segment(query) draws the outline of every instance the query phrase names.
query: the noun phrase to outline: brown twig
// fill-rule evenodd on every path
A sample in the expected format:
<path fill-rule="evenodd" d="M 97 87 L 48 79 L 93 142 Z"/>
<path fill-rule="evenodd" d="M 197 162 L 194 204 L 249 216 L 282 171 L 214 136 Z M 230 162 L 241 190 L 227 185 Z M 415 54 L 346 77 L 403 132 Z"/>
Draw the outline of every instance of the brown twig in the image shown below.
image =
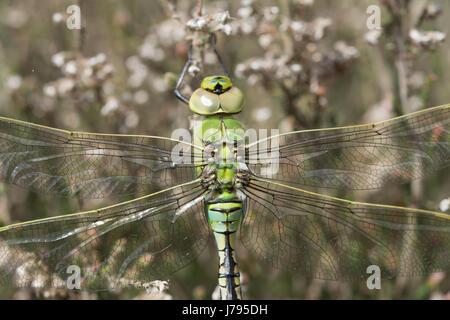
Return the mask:
<path fill-rule="evenodd" d="M 407 107 L 408 95 L 409 95 L 407 82 L 408 72 L 408 68 L 406 58 L 407 51 L 406 50 L 406 44 L 408 25 L 407 26 L 408 14 L 408 0 L 396 0 L 396 8 L 392 11 L 394 14 L 393 33 L 396 47 L 395 66 L 397 74 L 398 96 L 399 96 L 400 108 L 399 113 L 402 114 L 408 113 Z"/>
<path fill-rule="evenodd" d="M 409 0 L 395 0 L 395 5 L 388 6 L 388 9 L 393 17 L 392 28 L 392 34 L 395 45 L 395 65 L 397 88 L 397 114 L 402 115 L 411 112 L 408 107 L 408 98 L 409 94 L 408 81 L 408 73 L 409 73 L 407 61 L 408 29 L 409 31 L 408 19 Z M 411 182 L 409 187 L 412 200 L 412 204 L 417 206 L 421 201 L 423 190 L 423 184 L 421 179 L 418 179 Z M 403 245 L 405 249 L 404 263 L 411 263 L 412 256 L 410 252 L 412 244 L 409 238 L 404 241 Z M 397 287 L 401 289 L 406 285 L 406 281 L 400 277 L 397 281 Z"/>
<path fill-rule="evenodd" d="M 81 17 L 81 25 L 79 30 L 76 34 L 76 48 L 80 57 L 83 53 L 83 51 L 85 39 L 85 33 L 86 31 L 84 19 L 85 18 Z M 77 0 L 77 5 L 79 6 L 81 16 L 84 16 L 81 14 L 82 12 L 83 7 L 84 9 L 85 2 L 84 0 Z"/>
<path fill-rule="evenodd" d="M 199 18 L 202 14 L 203 0 L 198 0 L 197 3 L 197 15 Z"/>
<path fill-rule="evenodd" d="M 306 118 L 302 112 L 298 109 L 296 103 L 297 105 L 298 97 L 300 96 L 299 93 L 294 93 L 289 90 L 284 84 L 281 84 L 280 86 L 284 94 L 284 101 L 283 105 L 287 112 L 289 114 L 293 115 L 296 121 L 301 127 L 305 128 L 309 128 L 308 122 Z"/>

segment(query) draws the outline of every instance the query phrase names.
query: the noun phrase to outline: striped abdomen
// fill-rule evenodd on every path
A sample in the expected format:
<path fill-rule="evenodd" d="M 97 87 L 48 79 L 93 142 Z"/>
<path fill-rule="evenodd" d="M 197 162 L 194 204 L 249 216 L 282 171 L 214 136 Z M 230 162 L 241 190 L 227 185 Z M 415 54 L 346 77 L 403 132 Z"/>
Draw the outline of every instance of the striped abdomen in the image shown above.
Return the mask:
<path fill-rule="evenodd" d="M 217 193 L 214 199 L 207 202 L 207 215 L 217 243 L 219 259 L 219 272 L 218 279 L 220 290 L 220 295 L 222 300 L 230 300 L 241 299 L 240 276 L 236 262 L 234 253 L 236 234 L 243 212 L 243 206 L 242 201 L 237 196 L 235 191 L 222 191 Z"/>

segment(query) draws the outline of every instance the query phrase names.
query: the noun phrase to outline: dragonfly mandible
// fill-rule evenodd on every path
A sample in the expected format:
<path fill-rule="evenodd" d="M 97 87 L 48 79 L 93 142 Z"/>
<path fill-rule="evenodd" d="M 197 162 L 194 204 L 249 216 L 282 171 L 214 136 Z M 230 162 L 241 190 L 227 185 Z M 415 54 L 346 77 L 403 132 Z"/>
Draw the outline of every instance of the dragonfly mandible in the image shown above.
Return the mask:
<path fill-rule="evenodd" d="M 204 250 L 211 238 L 215 238 L 219 259 L 218 282 L 222 299 L 242 299 L 235 249 L 239 242 L 268 264 L 323 279 L 352 279 L 367 276 L 366 270 L 369 265 L 379 265 L 383 277 L 416 275 L 441 270 L 450 270 L 450 215 L 426 210 L 350 201 L 308 191 L 306 187 L 353 189 L 380 189 L 386 182 L 399 183 L 422 177 L 450 164 L 450 105 L 439 106 L 377 123 L 335 128 L 291 132 L 251 141 L 246 138 L 241 124 L 232 115 L 242 111 L 245 105 L 243 94 L 226 75 L 205 77 L 199 87 L 188 100 L 191 111 L 204 117 L 195 127 L 193 141 L 153 136 L 73 132 L 0 117 L 0 173 L 3 181 L 48 194 L 100 198 L 113 194 L 140 196 L 133 200 L 94 210 L 10 225 L 0 228 L 0 286 L 19 286 L 65 287 L 68 267 L 74 264 L 82 269 L 82 288 L 95 290 L 124 286 L 124 280 L 148 281 L 162 279 L 186 265 Z M 275 171 L 271 166 L 275 161 L 278 165 Z"/>

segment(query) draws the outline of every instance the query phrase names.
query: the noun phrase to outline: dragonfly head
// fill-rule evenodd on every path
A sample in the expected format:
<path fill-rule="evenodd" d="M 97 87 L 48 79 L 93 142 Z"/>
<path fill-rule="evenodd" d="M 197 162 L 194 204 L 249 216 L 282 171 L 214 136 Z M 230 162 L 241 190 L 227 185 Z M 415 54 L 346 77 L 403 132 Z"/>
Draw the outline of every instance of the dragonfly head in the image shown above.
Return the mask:
<path fill-rule="evenodd" d="M 209 76 L 204 78 L 201 83 L 201 87 L 194 91 L 189 101 L 190 110 L 196 113 L 202 115 L 231 114 L 241 112 L 245 104 L 244 98 L 242 93 L 238 88 L 233 86 L 231 81 L 228 77 L 220 75 L 215 76 Z"/>
<path fill-rule="evenodd" d="M 201 88 L 208 91 L 219 95 L 231 89 L 232 85 L 231 81 L 228 77 L 218 75 L 220 76 L 209 76 L 204 78 L 201 83 Z"/>

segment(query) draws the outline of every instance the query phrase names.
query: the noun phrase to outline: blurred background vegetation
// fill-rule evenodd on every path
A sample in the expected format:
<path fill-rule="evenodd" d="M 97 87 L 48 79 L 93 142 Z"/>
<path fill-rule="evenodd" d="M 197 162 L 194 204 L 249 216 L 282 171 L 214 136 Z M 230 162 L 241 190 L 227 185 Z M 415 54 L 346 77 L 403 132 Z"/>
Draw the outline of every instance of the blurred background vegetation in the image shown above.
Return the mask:
<path fill-rule="evenodd" d="M 185 62 L 189 41 L 201 41 L 205 26 L 216 31 L 218 38 L 218 49 L 235 82 L 246 95 L 247 107 L 239 117 L 248 128 L 278 128 L 284 132 L 298 129 L 340 126 L 379 121 L 417 110 L 450 102 L 450 44 L 444 37 L 450 26 L 450 8 L 447 1 L 369 0 L 330 1 L 324 0 L 203 1 L 203 11 L 198 16 L 198 0 L 161 1 L 125 0 L 68 1 L 64 0 L 0 0 L 0 115 L 54 127 L 81 131 L 169 136 L 175 128 L 189 128 L 190 111 L 173 96 L 174 84 Z M 240 246 L 237 252 L 243 279 L 243 295 L 248 299 L 450 299 L 450 275 L 443 273 L 409 279 L 382 280 L 382 290 L 368 290 L 364 282 L 356 283 L 308 279 L 302 275 L 271 269 Z M 135 289 L 94 293 L 57 290 L 19 289 L 0 289 L 0 298 L 25 299 L 147 299 L 151 298 L 210 299 L 218 281 L 215 245 L 211 242 L 209 248 L 193 263 L 173 275 L 169 280 L 168 291 L 154 295 Z M 75 212 L 114 203 L 117 199 L 101 201 L 57 198 L 35 194 L 13 186 L 0 184 L 0 225 Z M 349 199 L 435 210 L 447 210 L 450 186 L 449 169 L 420 181 L 376 191 L 347 193 L 339 191 L 330 194 Z M 189 71 L 193 76 L 182 89 L 186 95 L 198 86 L 202 75 L 222 72 L 214 56 L 206 45 L 203 54 Z M 66 25 L 66 8 L 74 3 L 81 6 L 82 30 L 69 30 Z M 367 9 L 371 4 L 380 7 L 381 30 L 369 30 Z"/>

